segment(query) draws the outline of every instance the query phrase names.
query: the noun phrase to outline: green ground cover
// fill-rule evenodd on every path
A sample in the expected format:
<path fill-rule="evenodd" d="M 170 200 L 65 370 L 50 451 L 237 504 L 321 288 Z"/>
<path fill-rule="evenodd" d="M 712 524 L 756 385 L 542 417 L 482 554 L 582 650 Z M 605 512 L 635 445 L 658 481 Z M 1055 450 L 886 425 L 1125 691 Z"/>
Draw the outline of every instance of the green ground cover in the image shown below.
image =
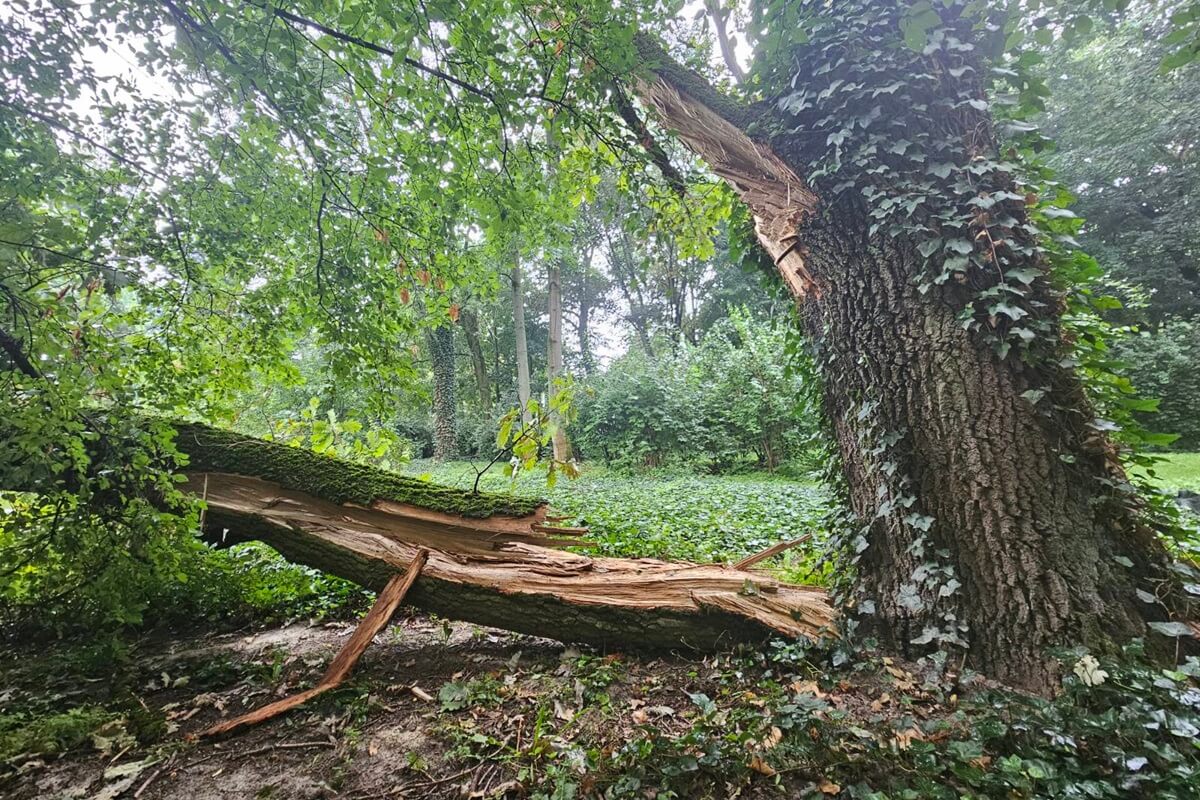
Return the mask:
<path fill-rule="evenodd" d="M 1153 468 L 1153 479 L 1161 487 L 1166 490 L 1189 489 L 1195 491 L 1200 491 L 1200 453 L 1192 452 L 1188 453 L 1170 453 L 1162 455 L 1162 461 Z"/>
<path fill-rule="evenodd" d="M 759 473 L 743 475 L 699 475 L 671 472 L 622 473 L 596 465 L 585 465 L 579 479 L 560 481 L 548 491 L 541 474 L 528 474 L 513 482 L 496 467 L 482 478 L 479 486 L 494 491 L 509 490 L 548 497 L 556 509 L 572 515 L 591 530 L 588 538 L 597 543 L 596 552 L 604 555 L 659 558 L 705 562 L 732 562 L 777 543 L 813 533 L 813 540 L 776 558 L 772 564 L 784 579 L 819 582 L 823 570 L 817 566 L 823 551 L 822 517 L 826 494 L 820 484 Z M 476 473 L 469 463 L 417 461 L 406 466 L 409 473 L 428 475 L 431 480 L 470 488 Z"/>
<path fill-rule="evenodd" d="M 702 562 L 732 562 L 778 542 L 813 533 L 813 541 L 776 558 L 772 566 L 785 579 L 820 583 L 825 572 L 820 565 L 824 538 L 821 521 L 827 493 L 817 480 L 800 480 L 763 473 L 732 475 L 699 475 L 670 471 L 624 472 L 586 463 L 576 481 L 561 480 L 548 490 L 541 473 L 526 473 L 515 480 L 505 477 L 499 464 L 480 478 L 480 489 L 548 497 L 556 509 L 575 516 L 579 524 L 589 526 L 599 554 L 630 557 L 651 557 Z M 1165 491 L 1200 490 L 1200 453 L 1166 453 L 1153 469 L 1152 480 Z M 477 472 L 468 461 L 440 463 L 423 460 L 406 464 L 405 471 L 441 483 L 467 488 L 473 485 Z"/>

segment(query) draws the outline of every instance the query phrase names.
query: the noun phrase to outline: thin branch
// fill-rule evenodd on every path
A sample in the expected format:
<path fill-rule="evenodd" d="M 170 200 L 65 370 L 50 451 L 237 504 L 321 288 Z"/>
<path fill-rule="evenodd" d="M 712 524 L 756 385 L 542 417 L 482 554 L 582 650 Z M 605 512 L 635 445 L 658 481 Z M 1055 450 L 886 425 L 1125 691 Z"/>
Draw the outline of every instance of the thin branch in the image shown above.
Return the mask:
<path fill-rule="evenodd" d="M 33 365 L 25 354 L 21 342 L 12 336 L 5 330 L 0 327 L 0 347 L 8 356 L 17 369 L 28 377 L 35 379 L 41 379 L 41 374 Z"/>
<path fill-rule="evenodd" d="M 671 162 L 665 151 L 653 136 L 637 111 L 632 102 L 618 83 L 614 82 L 612 86 L 613 105 L 623 120 L 637 136 L 642 147 L 676 193 L 681 197 L 686 195 L 686 182 L 682 175 Z"/>
<path fill-rule="evenodd" d="M 311 28 L 346 43 L 384 55 L 395 58 L 397 53 L 392 49 L 329 27 L 310 19 L 305 18 L 279 8 L 269 8 L 259 5 L 258 7 L 285 21 Z M 431 76 L 445 81 L 494 103 L 496 99 L 491 92 L 460 79 L 439 69 L 406 56 L 400 60 L 406 65 Z"/>
<path fill-rule="evenodd" d="M 706 9 L 709 16 L 712 20 L 719 48 L 725 63 L 736 83 L 742 83 L 745 79 L 745 72 L 737 61 L 732 42 L 728 34 L 727 24 L 731 11 L 720 7 L 720 0 L 706 0 Z"/>

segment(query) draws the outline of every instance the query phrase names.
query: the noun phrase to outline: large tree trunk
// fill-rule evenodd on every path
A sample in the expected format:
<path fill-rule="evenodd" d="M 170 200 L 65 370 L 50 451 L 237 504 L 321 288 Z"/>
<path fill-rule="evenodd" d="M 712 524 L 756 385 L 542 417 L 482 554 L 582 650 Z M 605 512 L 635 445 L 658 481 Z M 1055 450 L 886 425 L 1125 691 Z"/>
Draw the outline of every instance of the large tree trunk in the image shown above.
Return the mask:
<path fill-rule="evenodd" d="M 561 549 L 579 543 L 577 532 L 545 526 L 546 508 L 540 501 L 459 490 L 200 425 L 180 425 L 176 444 L 190 458 L 185 489 L 205 499 L 205 534 L 216 542 L 263 540 L 291 561 L 321 569 L 378 590 L 425 548 L 429 558 L 406 600 L 417 607 L 447 617 L 560 640 L 625 649 L 712 649 L 746 641 L 762 641 L 774 635 L 817 636 L 833 622 L 823 590 L 780 583 L 761 573 L 715 565 L 703 566 L 643 559 L 594 558 Z"/>
<path fill-rule="evenodd" d="M 1089 425 L 1094 417 L 1075 375 L 1056 360 L 1031 367 L 1015 354 L 999 355 L 992 341 L 962 326 L 965 287 L 918 291 L 927 263 L 903 234 L 872 233 L 869 210 L 861 199 L 825 205 L 803 178 L 805 167 L 786 134 L 773 141 L 754 140 L 746 130 L 795 130 L 796 123 L 762 118 L 776 112 L 738 106 L 668 60 L 654 44 L 642 41 L 642 52 L 653 71 L 639 82 L 639 94 L 713 170 L 731 183 L 754 213 L 759 239 L 800 304 L 807 334 L 821 366 L 826 410 L 841 459 L 857 533 L 845 563 L 857 562 L 858 586 L 855 601 L 870 630 L 894 649 L 913 656 L 940 644 L 966 644 L 971 666 L 1011 683 L 1043 690 L 1056 684 L 1049 648 L 1081 643 L 1100 648 L 1146 632 L 1143 616 L 1156 613 L 1134 593 L 1165 573 L 1166 553 L 1125 496 L 1112 488 L 1121 471 L 1104 436 Z M 1051 336 L 1057 336 L 1060 302 L 1041 279 L 1033 308 L 1043 310 Z M 979 115 L 970 134 L 987 142 L 987 120 Z M 1024 216 L 1023 204 L 1017 201 L 1009 213 Z"/>
<path fill-rule="evenodd" d="M 524 300 L 522 282 L 522 272 L 519 264 L 514 264 L 511 275 L 513 315 L 514 322 L 515 354 L 517 376 L 518 398 L 522 412 L 522 417 L 527 423 L 530 419 L 527 408 L 531 395 L 529 358 L 524 313 Z"/>
<path fill-rule="evenodd" d="M 434 428 L 434 459 L 438 461 L 452 460 L 457 453 L 457 433 L 455 383 L 455 359 L 453 330 L 448 324 L 431 329 L 429 333 L 430 354 L 434 380 L 433 406 Z"/>
<path fill-rule="evenodd" d="M 478 320 L 474 312 L 467 308 L 463 308 L 461 314 L 464 334 L 467 341 L 481 409 L 486 410 L 492 407 L 490 379 L 483 353 L 478 326 Z"/>
<path fill-rule="evenodd" d="M 548 268 L 548 307 L 549 325 L 547 371 L 548 392 L 552 393 L 556 391 L 556 381 L 562 376 L 564 367 L 563 346 L 563 313 L 561 268 L 556 260 Z M 570 444 L 560 419 L 554 418 L 555 428 L 552 440 L 553 458 L 560 462 L 567 462 L 573 458 Z"/>
<path fill-rule="evenodd" d="M 954 305 L 920 294 L 914 281 L 923 260 L 903 241 L 868 235 L 869 219 L 861 206 L 840 209 L 834 220 L 809 226 L 808 270 L 819 292 L 804 303 L 807 334 L 824 348 L 825 403 L 839 450 L 855 517 L 868 525 L 860 565 L 862 598 L 875 603 L 875 627 L 894 648 L 912 653 L 914 644 L 962 632 L 969 638 L 973 665 L 1003 679 L 1039 688 L 1048 684 L 1047 649 L 1073 642 L 1102 646 L 1106 637 L 1128 638 L 1144 632 L 1135 591 L 1151 565 L 1162 562 L 1161 552 L 1099 479 L 1110 474 L 1100 438 L 1080 438 L 1080 421 L 1092 419 L 1071 377 L 1026 369 L 1017 359 L 999 359 L 992 346 L 963 328 Z M 1047 415 L 1022 394 L 1050 382 L 1063 387 L 1056 400 L 1071 404 Z M 947 567 L 954 582 L 937 581 L 937 571 Z M 1119 565 L 1121 556 L 1133 561 L 1134 570 Z"/>

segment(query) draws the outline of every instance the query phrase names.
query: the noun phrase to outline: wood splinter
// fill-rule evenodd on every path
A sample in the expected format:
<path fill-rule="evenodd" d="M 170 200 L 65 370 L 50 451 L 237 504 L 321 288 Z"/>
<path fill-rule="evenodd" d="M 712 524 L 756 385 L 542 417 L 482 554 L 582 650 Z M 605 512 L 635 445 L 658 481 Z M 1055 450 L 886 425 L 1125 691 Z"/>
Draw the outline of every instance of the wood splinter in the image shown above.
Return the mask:
<path fill-rule="evenodd" d="M 798 545 L 808 541 L 812 538 L 811 532 L 793 540 L 778 543 L 760 552 L 747 557 L 737 562 L 733 566 L 734 569 L 743 570 L 751 566 Z"/>
<path fill-rule="evenodd" d="M 403 573 L 395 575 L 378 595 L 376 601 L 338 653 L 316 686 L 230 720 L 223 721 L 201 732 L 199 737 L 214 737 L 228 734 L 258 724 L 302 705 L 311 699 L 337 687 L 344 682 L 374 637 L 388 624 L 424 566 L 429 553 L 427 549 L 421 548 Z"/>

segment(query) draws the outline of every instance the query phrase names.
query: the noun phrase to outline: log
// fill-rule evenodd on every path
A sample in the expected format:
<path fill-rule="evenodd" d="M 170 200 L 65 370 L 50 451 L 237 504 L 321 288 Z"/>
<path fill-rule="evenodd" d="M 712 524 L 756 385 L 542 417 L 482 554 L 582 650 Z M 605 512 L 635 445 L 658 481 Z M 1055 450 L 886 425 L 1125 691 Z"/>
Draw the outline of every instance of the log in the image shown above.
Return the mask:
<path fill-rule="evenodd" d="M 184 489 L 205 497 L 205 536 L 223 542 L 261 540 L 288 558 L 379 591 L 425 548 L 429 559 L 407 599 L 410 605 L 445 617 L 555 639 L 617 649 L 666 650 L 685 648 L 708 651 L 742 642 L 760 642 L 773 636 L 831 636 L 835 615 L 823 589 L 783 583 L 763 574 L 723 566 L 589 556 L 563 549 L 580 545 L 579 530 L 553 531 L 543 500 L 459 490 L 202 425 L 179 425 L 176 446 L 189 457 Z"/>
<path fill-rule="evenodd" d="M 316 686 L 235 718 L 218 723 L 201 732 L 199 737 L 216 737 L 226 735 L 255 725 L 299 707 L 310 700 L 341 685 L 349 675 L 375 636 L 388 624 L 425 564 L 428 552 L 421 550 L 405 572 L 394 576 L 379 594 L 373 606 L 335 657 Z"/>

